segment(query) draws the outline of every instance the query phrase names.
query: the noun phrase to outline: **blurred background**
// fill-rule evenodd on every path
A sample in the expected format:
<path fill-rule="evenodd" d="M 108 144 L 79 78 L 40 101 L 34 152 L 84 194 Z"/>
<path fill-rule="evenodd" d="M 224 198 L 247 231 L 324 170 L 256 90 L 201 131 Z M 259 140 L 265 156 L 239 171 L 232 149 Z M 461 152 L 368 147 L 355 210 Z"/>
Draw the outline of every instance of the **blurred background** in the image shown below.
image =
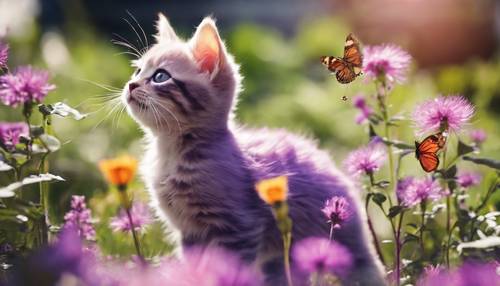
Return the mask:
<path fill-rule="evenodd" d="M 142 49 L 144 45 L 140 39 L 142 32 L 138 27 L 134 17 L 144 30 L 149 42 L 153 42 L 154 24 L 158 12 L 163 12 L 180 35 L 187 39 L 204 16 L 214 16 L 229 51 L 234 54 L 244 76 L 244 85 L 237 114 L 239 120 L 249 125 L 283 127 L 318 139 L 322 147 L 330 150 L 334 160 L 340 164 L 348 151 L 367 142 L 367 127 L 353 122 L 356 112 L 350 100 L 342 101 L 343 96 L 351 97 L 359 93 L 369 94 L 374 92 L 374 86 L 359 79 L 348 85 L 340 85 L 320 64 L 319 57 L 323 55 L 342 55 L 345 36 L 353 31 L 364 45 L 393 42 L 408 50 L 414 59 L 410 81 L 404 85 L 395 87 L 390 99 L 392 112 L 408 116 L 416 103 L 440 94 L 461 93 L 476 105 L 477 111 L 471 128 L 481 128 L 487 131 L 489 138 L 484 145 L 483 156 L 499 159 L 500 79 L 499 43 L 500 39 L 500 1 L 486 0 L 324 0 L 310 1 L 288 0 L 226 0 L 197 0 L 193 1 L 157 0 L 0 0 L 0 35 L 11 45 L 9 67 L 31 64 L 50 70 L 57 88 L 45 102 L 63 101 L 90 115 L 83 121 L 55 120 L 55 129 L 64 146 L 51 160 L 52 173 L 63 176 L 68 181 L 51 185 L 51 200 L 56 205 L 54 217 L 61 219 L 68 207 L 71 194 L 86 194 L 90 199 L 95 215 L 104 218 L 116 214 L 115 193 L 108 190 L 96 167 L 98 160 L 122 153 L 130 153 L 139 157 L 142 152 L 141 133 L 137 126 L 126 114 L 117 112 L 121 108 L 107 105 L 101 97 L 111 93 L 101 85 L 121 88 L 133 71 L 125 48 L 113 44 L 112 40 L 126 40 Z M 120 242 L 101 229 L 98 238 L 108 253 L 124 253 L 128 251 L 123 245 L 132 243 L 123 238 Z M 411 144 L 415 139 L 410 121 L 403 121 L 393 136 Z M 20 121 L 20 112 L 0 105 L 1 121 Z M 403 160 L 406 174 L 423 175 L 412 158 Z M 149 235 L 152 242 L 163 236 L 158 225 Z M 168 251 L 169 245 L 157 243 L 150 252 Z M 137 196 L 145 196 L 139 179 L 134 188 Z M 475 191 L 486 190 L 485 183 Z"/>

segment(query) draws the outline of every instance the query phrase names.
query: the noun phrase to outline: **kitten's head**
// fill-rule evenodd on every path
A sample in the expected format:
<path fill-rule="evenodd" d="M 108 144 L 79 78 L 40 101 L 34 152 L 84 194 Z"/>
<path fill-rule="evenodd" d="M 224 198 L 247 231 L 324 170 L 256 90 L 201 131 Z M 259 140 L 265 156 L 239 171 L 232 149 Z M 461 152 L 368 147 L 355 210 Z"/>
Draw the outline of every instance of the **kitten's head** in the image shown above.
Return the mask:
<path fill-rule="evenodd" d="M 184 132 L 193 128 L 214 129 L 226 127 L 240 82 L 238 68 L 226 50 L 213 20 L 209 17 L 203 20 L 190 40 L 184 41 L 178 37 L 165 16 L 160 14 L 157 24 L 158 32 L 156 36 L 156 43 L 139 59 L 132 63 L 137 69 L 123 89 L 122 96 L 129 112 L 142 126 L 155 132 L 168 132 L 175 133 Z"/>

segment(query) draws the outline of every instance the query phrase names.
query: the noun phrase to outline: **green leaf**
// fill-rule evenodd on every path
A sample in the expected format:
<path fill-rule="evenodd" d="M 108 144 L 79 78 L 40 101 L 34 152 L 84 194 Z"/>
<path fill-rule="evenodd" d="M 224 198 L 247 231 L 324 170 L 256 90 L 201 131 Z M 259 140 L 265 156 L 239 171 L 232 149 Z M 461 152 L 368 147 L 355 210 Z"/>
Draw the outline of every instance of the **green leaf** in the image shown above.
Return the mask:
<path fill-rule="evenodd" d="M 31 126 L 31 133 L 34 138 L 36 138 L 42 135 L 43 133 L 44 135 L 44 128 L 41 126 Z"/>
<path fill-rule="evenodd" d="M 402 141 L 394 140 L 388 140 L 385 138 L 383 138 L 383 142 L 388 145 L 390 145 L 402 150 L 414 150 L 416 146 L 410 145 Z"/>
<path fill-rule="evenodd" d="M 391 218 L 395 217 L 396 216 L 401 213 L 404 209 L 404 207 L 397 205 L 392 207 L 389 210 L 388 217 Z"/>
<path fill-rule="evenodd" d="M 12 197 L 15 195 L 14 191 L 26 185 L 33 184 L 41 182 L 56 181 L 65 181 L 62 177 L 47 173 L 46 174 L 34 175 L 25 178 L 21 181 L 12 183 L 5 187 L 1 188 L 0 189 L 0 198 L 5 198 Z"/>
<path fill-rule="evenodd" d="M 42 140 L 45 145 L 49 150 L 50 152 L 54 152 L 60 149 L 61 145 L 60 141 L 55 137 L 51 135 L 46 134 L 42 134 L 39 139 Z"/>
<path fill-rule="evenodd" d="M 460 254 L 461 253 L 463 249 L 467 248 L 480 249 L 491 248 L 500 246 L 500 237 L 496 236 L 489 236 L 491 237 L 486 237 L 475 241 L 467 242 L 463 242 L 458 245 L 457 250 Z"/>
<path fill-rule="evenodd" d="M 86 114 L 82 114 L 77 110 L 72 108 L 66 104 L 61 102 L 58 102 L 54 104 L 49 106 L 49 108 L 51 108 L 50 114 L 54 114 L 63 117 L 71 117 L 75 119 L 75 120 L 79 120 L 83 119 L 87 116 Z"/>
<path fill-rule="evenodd" d="M 500 161 L 492 159 L 486 158 L 481 158 L 466 156 L 463 157 L 464 160 L 472 162 L 476 164 L 483 165 L 487 166 L 494 169 L 500 170 Z"/>
<path fill-rule="evenodd" d="M 384 203 L 387 199 L 385 195 L 381 193 L 373 193 L 372 198 L 373 201 L 380 206 Z"/>
<path fill-rule="evenodd" d="M 374 137 L 378 136 L 376 133 L 372 124 L 369 124 L 369 135 L 370 139 Z"/>
<path fill-rule="evenodd" d="M 0 161 L 0 172 L 9 171 L 13 169 L 13 167 L 9 165 L 2 161 Z"/>
<path fill-rule="evenodd" d="M 474 147 L 471 146 L 464 143 L 460 140 L 458 141 L 457 152 L 457 156 L 459 157 L 465 155 L 474 151 L 475 150 Z"/>
<path fill-rule="evenodd" d="M 390 183 L 391 182 L 383 180 L 381 181 L 380 181 L 374 184 L 376 186 L 380 188 L 384 189 L 388 187 Z"/>

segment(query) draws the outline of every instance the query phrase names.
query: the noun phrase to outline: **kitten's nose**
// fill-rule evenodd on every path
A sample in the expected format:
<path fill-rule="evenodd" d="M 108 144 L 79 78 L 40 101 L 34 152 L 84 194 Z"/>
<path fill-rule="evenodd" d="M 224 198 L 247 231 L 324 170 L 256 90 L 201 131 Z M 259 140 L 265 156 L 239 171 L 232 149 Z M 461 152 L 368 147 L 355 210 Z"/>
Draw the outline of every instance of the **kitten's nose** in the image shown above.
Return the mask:
<path fill-rule="evenodd" d="M 129 92 L 133 92 L 132 91 L 140 86 L 138 83 L 132 82 L 133 83 L 129 83 Z"/>

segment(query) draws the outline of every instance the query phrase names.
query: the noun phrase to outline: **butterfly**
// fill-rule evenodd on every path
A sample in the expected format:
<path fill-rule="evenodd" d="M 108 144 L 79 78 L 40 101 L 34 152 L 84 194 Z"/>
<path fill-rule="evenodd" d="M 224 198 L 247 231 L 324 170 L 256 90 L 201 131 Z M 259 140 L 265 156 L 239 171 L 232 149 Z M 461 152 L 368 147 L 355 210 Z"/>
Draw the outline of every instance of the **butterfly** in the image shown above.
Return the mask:
<path fill-rule="evenodd" d="M 336 57 L 330 56 L 322 56 L 321 59 L 322 64 L 326 66 L 332 73 L 336 73 L 336 78 L 340 83 L 345 84 L 352 82 L 355 78 L 361 74 L 362 68 L 363 57 L 360 50 L 360 45 L 358 40 L 357 40 L 352 33 L 347 36 L 344 49 L 344 54 L 343 58 Z"/>
<path fill-rule="evenodd" d="M 416 149 L 415 154 L 416 157 L 419 161 L 422 167 L 425 172 L 431 172 L 436 170 L 439 164 L 439 159 L 437 155 L 438 151 L 443 148 L 446 142 L 446 134 L 442 133 L 438 133 L 426 137 L 423 141 L 419 143 L 415 141 L 415 145 Z"/>

